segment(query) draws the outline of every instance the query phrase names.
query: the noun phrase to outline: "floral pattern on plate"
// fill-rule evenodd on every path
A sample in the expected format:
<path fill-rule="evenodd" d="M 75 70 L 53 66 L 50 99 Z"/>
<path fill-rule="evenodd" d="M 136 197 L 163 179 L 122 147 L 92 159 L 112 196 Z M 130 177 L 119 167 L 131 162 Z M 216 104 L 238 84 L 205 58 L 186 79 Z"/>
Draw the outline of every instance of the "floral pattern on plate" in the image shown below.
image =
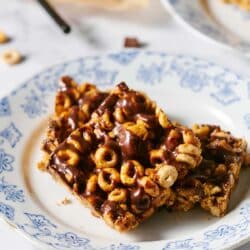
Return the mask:
<path fill-rule="evenodd" d="M 221 110 L 228 112 L 238 107 L 243 107 L 235 115 L 246 135 L 250 138 L 250 116 L 246 104 L 250 105 L 250 101 L 248 93 L 250 80 L 242 77 L 220 66 L 197 58 L 178 55 L 173 56 L 165 53 L 128 50 L 103 56 L 89 57 L 54 66 L 38 74 L 13 91 L 10 95 L 0 99 L 0 215 L 31 239 L 47 247 L 54 249 L 119 250 L 133 250 L 146 249 L 203 250 L 228 248 L 248 239 L 250 232 L 250 196 L 240 203 L 234 212 L 234 219 L 222 224 L 219 222 L 195 234 L 190 233 L 190 237 L 181 237 L 177 239 L 169 239 L 158 241 L 127 243 L 122 242 L 96 245 L 96 239 L 85 234 L 69 230 L 48 215 L 36 205 L 34 200 L 30 198 L 25 186 L 22 175 L 20 175 L 20 162 L 21 152 L 24 146 L 25 139 L 30 133 L 29 128 L 33 128 L 28 124 L 37 125 L 50 114 L 51 101 L 55 92 L 58 78 L 63 74 L 68 74 L 80 80 L 93 81 L 101 86 L 107 86 L 111 83 L 124 80 L 129 72 L 130 80 L 153 90 L 157 87 L 166 88 L 171 82 L 175 82 L 174 88 L 194 98 L 201 96 L 209 103 Z M 157 92 L 160 99 L 162 94 Z"/>

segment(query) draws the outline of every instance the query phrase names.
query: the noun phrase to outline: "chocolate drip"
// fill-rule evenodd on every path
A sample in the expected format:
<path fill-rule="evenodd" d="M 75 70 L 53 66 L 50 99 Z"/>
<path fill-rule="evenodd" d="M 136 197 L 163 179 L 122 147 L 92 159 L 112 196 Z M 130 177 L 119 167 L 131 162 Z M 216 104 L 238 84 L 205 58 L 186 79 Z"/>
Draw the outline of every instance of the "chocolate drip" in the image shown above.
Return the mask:
<path fill-rule="evenodd" d="M 166 140 L 165 141 L 165 145 L 167 150 L 172 151 L 179 145 L 182 144 L 183 140 L 182 137 L 183 136 L 179 133 L 177 137 L 173 137 L 167 136 Z"/>
<path fill-rule="evenodd" d="M 107 93 L 103 92 L 104 93 L 97 92 L 96 93 L 92 95 L 93 94 L 87 94 L 80 98 L 78 102 L 78 104 L 81 108 L 83 105 L 87 105 L 89 108 L 89 113 L 92 113 L 100 104 L 108 95 Z"/>
<path fill-rule="evenodd" d="M 68 89 L 73 87 L 72 81 L 73 82 L 74 82 L 73 78 L 72 78 L 69 76 L 65 76 L 61 77 L 61 78 L 59 82 L 59 87 L 61 91 L 66 91 Z"/>
<path fill-rule="evenodd" d="M 145 113 L 147 112 L 146 101 L 144 96 L 136 92 L 132 91 L 130 91 L 124 95 L 124 97 L 118 100 L 116 106 L 121 109 L 124 114 L 125 114 L 127 119 L 129 120 L 133 120 L 135 116 L 136 115 L 140 113 Z"/>
<path fill-rule="evenodd" d="M 110 214 L 112 215 L 112 219 L 115 220 L 119 217 L 123 217 L 125 213 L 125 211 L 120 207 L 119 203 L 118 203 L 111 201 L 107 200 L 102 204 L 101 209 L 102 214 Z"/>
<path fill-rule="evenodd" d="M 137 187 L 136 189 L 132 189 L 130 192 L 130 200 L 131 204 L 134 204 L 139 210 L 144 211 L 150 207 L 151 203 L 151 201 L 148 195 L 146 194 L 145 193 L 143 188 L 141 187 Z"/>
<path fill-rule="evenodd" d="M 75 130 L 78 126 L 79 118 L 79 113 L 78 115 L 79 109 L 79 107 L 77 106 L 75 106 L 71 108 L 68 119 L 67 121 L 71 130 Z"/>
<path fill-rule="evenodd" d="M 146 143 L 139 137 L 134 135 L 129 131 L 124 128 L 125 127 L 120 126 L 118 129 L 118 134 L 117 134 L 119 145 L 121 148 L 122 156 L 124 160 L 128 160 L 132 159 L 137 160 L 142 162 L 146 162 L 148 160 L 147 157 L 147 143 Z"/>
<path fill-rule="evenodd" d="M 114 94 L 112 95 L 110 95 L 105 99 L 104 100 L 101 104 L 96 111 L 100 116 L 106 111 L 104 110 L 108 110 L 112 112 L 114 109 L 114 107 L 118 99 L 118 96 Z"/>

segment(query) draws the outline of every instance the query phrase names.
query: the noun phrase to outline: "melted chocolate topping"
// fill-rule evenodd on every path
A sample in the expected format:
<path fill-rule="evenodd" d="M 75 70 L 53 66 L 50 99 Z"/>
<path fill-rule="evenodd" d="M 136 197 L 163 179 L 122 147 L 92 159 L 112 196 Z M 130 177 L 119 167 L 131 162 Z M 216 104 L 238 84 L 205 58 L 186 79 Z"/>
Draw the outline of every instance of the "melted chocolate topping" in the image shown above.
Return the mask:
<path fill-rule="evenodd" d="M 139 186 L 139 187 L 130 191 L 130 200 L 131 204 L 137 205 L 135 206 L 140 210 L 144 211 L 150 207 L 151 203 L 151 201 L 148 195 L 146 194 L 145 193 L 143 188 Z"/>
<path fill-rule="evenodd" d="M 141 162 L 145 162 L 148 158 L 147 153 L 147 144 L 139 137 L 134 135 L 129 131 L 124 128 L 125 127 L 120 126 L 118 130 L 118 134 L 117 135 L 120 148 L 121 148 L 122 156 L 124 160 L 128 160 L 132 159 L 137 160 Z"/>

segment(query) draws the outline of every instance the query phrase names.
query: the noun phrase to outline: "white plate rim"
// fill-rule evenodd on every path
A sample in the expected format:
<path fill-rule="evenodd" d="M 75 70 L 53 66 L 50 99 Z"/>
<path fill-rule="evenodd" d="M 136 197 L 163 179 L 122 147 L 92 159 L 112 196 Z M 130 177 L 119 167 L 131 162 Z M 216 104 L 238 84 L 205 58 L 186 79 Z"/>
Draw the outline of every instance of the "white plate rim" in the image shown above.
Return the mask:
<path fill-rule="evenodd" d="M 250 42 L 249 45 L 247 48 L 242 46 L 233 46 L 232 44 L 221 41 L 219 39 L 215 39 L 215 38 L 209 35 L 207 35 L 203 32 L 200 30 L 195 28 L 193 25 L 186 21 L 184 19 L 181 15 L 174 7 L 170 2 L 170 0 L 160 0 L 165 9 L 168 10 L 178 23 L 179 23 L 185 28 L 191 32 L 195 35 L 199 37 L 216 45 L 226 49 L 235 50 L 239 52 L 243 55 L 247 57 L 249 57 L 250 53 Z"/>
<path fill-rule="evenodd" d="M 137 56 L 142 56 L 153 55 L 164 58 L 165 57 L 170 56 L 178 58 L 184 58 L 190 59 L 196 61 L 205 62 L 209 64 L 223 69 L 227 72 L 233 73 L 232 71 L 226 68 L 220 66 L 216 64 L 199 58 L 182 55 L 172 55 L 167 53 L 161 52 L 144 51 L 134 50 L 128 50 L 124 51 L 112 53 L 98 57 L 92 56 L 88 57 L 84 57 L 84 60 L 92 59 L 95 58 L 99 58 L 103 59 L 107 57 L 113 56 L 117 58 L 118 63 L 124 63 L 120 61 L 119 56 L 132 56 L 136 55 Z M 146 242 L 139 242 L 130 244 L 126 244 L 120 243 L 120 245 L 115 245 L 113 244 L 109 246 L 101 249 L 120 249 L 119 247 L 125 247 L 121 249 L 139 249 L 150 249 L 150 245 L 157 243 L 162 246 L 162 244 L 166 245 L 167 240 L 161 240 L 163 241 L 150 242 L 144 243 Z M 242 245 L 250 240 L 250 233 L 248 236 L 236 242 L 233 242 L 233 245 L 229 244 L 224 246 L 220 249 L 233 249 L 234 247 Z M 16 92 L 21 89 L 36 76 L 42 75 L 44 73 L 58 66 L 63 64 L 54 65 L 42 71 L 31 78 L 17 88 L 10 93 Z M 20 232 L 21 231 L 12 221 L 2 214 L 0 212 L 0 217 L 6 221 Z M 234 74 L 239 78 L 250 84 L 250 78 L 241 77 L 237 74 Z M 81 58 L 73 60 L 63 63 L 65 65 L 78 61 L 83 59 L 82 56 Z M 167 248 L 159 247 L 165 249 L 183 249 L 178 247 L 179 241 L 177 241 L 178 243 L 175 248 Z M 26 234 L 25 236 L 30 239 L 34 242 L 34 238 Z M 0 99 L 0 101 L 9 96 L 8 94 Z M 189 249 L 196 249 L 193 246 Z M 174 240 L 171 244 L 175 244 Z M 36 244 L 38 242 L 35 240 Z M 184 249 L 188 249 L 188 247 Z M 188 240 L 190 239 L 185 239 Z M 90 249 L 92 248 L 87 248 Z"/>

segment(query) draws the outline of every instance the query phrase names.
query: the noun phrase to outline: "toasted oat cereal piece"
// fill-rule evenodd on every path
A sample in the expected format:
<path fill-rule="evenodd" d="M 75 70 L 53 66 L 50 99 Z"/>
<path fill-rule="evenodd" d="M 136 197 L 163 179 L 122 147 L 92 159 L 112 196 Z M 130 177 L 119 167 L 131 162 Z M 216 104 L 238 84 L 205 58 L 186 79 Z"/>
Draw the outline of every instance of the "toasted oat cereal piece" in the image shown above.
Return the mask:
<path fill-rule="evenodd" d="M 22 61 L 22 57 L 20 53 L 15 49 L 9 49 L 5 51 L 1 54 L 1 56 L 0 57 L 2 62 L 9 65 L 12 65 L 20 63 Z"/>
<path fill-rule="evenodd" d="M 194 134 L 192 130 L 178 124 L 172 124 L 164 112 L 151 101 L 145 94 L 131 90 L 127 87 L 125 83 L 121 83 L 116 87 L 92 115 L 91 121 L 96 124 L 94 133 L 102 135 L 104 131 L 108 133 L 112 133 L 117 139 L 123 155 L 130 159 L 136 159 L 155 167 L 162 163 L 170 165 L 174 165 L 178 173 L 178 178 L 182 178 L 187 174 L 189 170 L 198 166 L 201 161 L 201 145 L 199 140 Z M 131 148 L 126 147 L 129 142 Z M 113 125 L 111 121 L 116 121 Z"/>
<path fill-rule="evenodd" d="M 92 114 L 90 120 L 79 128 L 74 130 L 69 136 L 52 151 L 47 165 L 46 170 L 61 180 L 85 203 L 91 208 L 94 214 L 103 218 L 107 224 L 119 231 L 126 231 L 131 230 L 153 214 L 163 203 L 172 204 L 174 195 L 171 188 L 180 175 L 182 179 L 190 170 L 195 168 L 201 162 L 201 145 L 199 140 L 190 129 L 172 124 L 163 113 L 146 95 L 128 88 L 124 82 L 115 87 Z M 66 106 L 62 105 L 60 112 L 68 109 L 68 100 Z M 161 155 L 155 151 L 160 151 Z"/>
<path fill-rule="evenodd" d="M 91 113 L 94 111 L 107 95 L 105 92 L 101 92 L 93 85 L 88 83 L 78 84 L 69 76 L 62 76 L 59 82 L 59 88 L 56 94 L 55 103 L 55 113 L 49 121 L 46 138 L 42 144 L 42 149 L 44 153 L 43 160 L 39 164 L 39 169 L 44 169 L 49 157 L 50 153 L 55 150 L 56 147 L 68 137 L 71 132 L 84 124 L 89 121 Z"/>
<path fill-rule="evenodd" d="M 49 122 L 47 133 L 47 138 L 44 143 L 43 148 L 46 151 L 50 152 L 60 143 L 74 130 L 88 122 L 90 118 L 91 113 L 96 109 L 106 96 L 107 94 L 98 90 L 93 84 L 85 83 L 78 85 L 71 77 L 65 76 L 60 79 L 59 86 L 59 90 L 57 91 L 55 103 L 55 114 Z"/>
<path fill-rule="evenodd" d="M 0 44 L 1 44 L 5 43 L 9 41 L 9 38 L 5 32 L 1 31 L 0 32 Z"/>
<path fill-rule="evenodd" d="M 200 139 L 202 143 L 202 151 L 203 159 L 199 167 L 198 167 L 191 173 L 186 176 L 184 180 L 177 181 L 174 186 L 174 191 L 176 195 L 175 201 L 172 207 L 173 210 L 187 211 L 192 208 L 197 204 L 198 204 L 205 210 L 216 216 L 223 216 L 227 211 L 230 200 L 230 196 L 238 181 L 241 167 L 246 158 L 246 153 L 247 145 L 244 139 L 234 137 L 228 132 L 221 130 L 220 127 L 211 125 L 195 125 L 193 129 L 196 134 Z"/>

